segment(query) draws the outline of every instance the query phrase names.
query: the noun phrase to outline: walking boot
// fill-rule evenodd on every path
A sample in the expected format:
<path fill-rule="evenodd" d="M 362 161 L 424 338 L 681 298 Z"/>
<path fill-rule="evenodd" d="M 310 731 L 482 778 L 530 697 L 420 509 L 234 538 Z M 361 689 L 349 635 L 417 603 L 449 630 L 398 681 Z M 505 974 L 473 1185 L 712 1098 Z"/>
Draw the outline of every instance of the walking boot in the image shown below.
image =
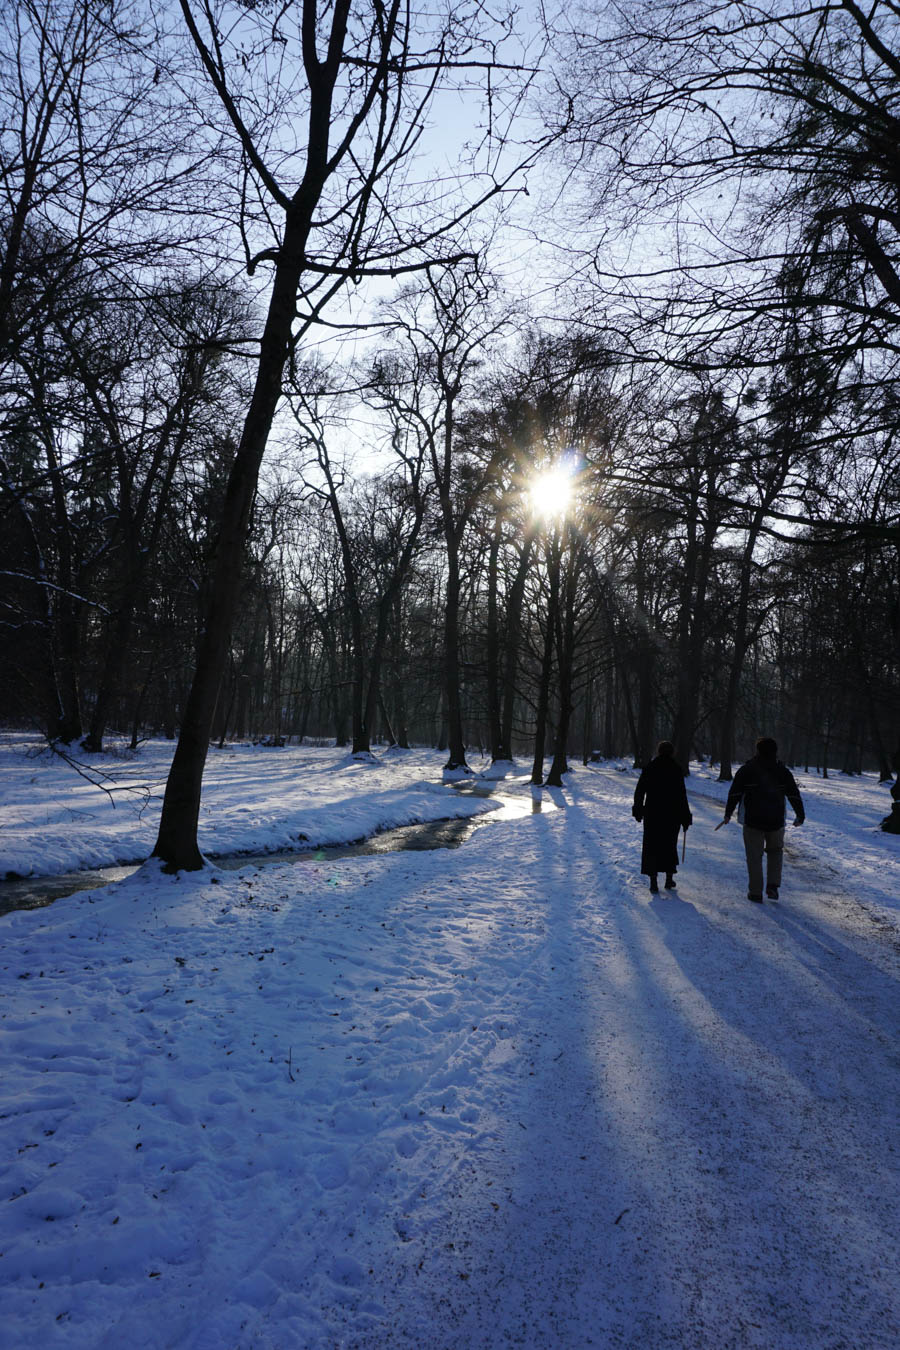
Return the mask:
<path fill-rule="evenodd" d="M 770 884 L 766 888 L 766 894 L 767 898 L 777 901 L 779 898 L 779 891 L 778 886 Z"/>
<path fill-rule="evenodd" d="M 650 877 L 649 888 L 651 893 L 658 893 L 659 890 L 657 874 L 651 874 Z"/>
<path fill-rule="evenodd" d="M 667 874 L 666 879 L 664 884 L 666 889 L 672 889 L 676 888 L 676 882 L 672 874 Z"/>
<path fill-rule="evenodd" d="M 763 903 L 763 898 L 761 894 L 748 893 L 748 899 L 753 902 L 758 903 Z"/>

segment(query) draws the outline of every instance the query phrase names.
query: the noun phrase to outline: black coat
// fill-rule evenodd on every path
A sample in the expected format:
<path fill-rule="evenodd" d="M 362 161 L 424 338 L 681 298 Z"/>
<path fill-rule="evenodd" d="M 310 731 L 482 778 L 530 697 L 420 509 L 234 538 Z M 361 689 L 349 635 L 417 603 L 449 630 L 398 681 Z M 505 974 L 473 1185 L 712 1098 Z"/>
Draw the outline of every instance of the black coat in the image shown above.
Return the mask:
<path fill-rule="evenodd" d="M 633 814 L 644 826 L 641 865 L 642 873 L 650 875 L 663 871 L 670 874 L 676 872 L 678 863 L 677 841 L 679 830 L 692 824 L 692 816 L 688 802 L 683 771 L 672 757 L 657 756 L 641 772 L 634 794 Z"/>
<path fill-rule="evenodd" d="M 785 797 L 789 801 L 799 822 L 805 820 L 805 812 L 797 784 L 789 769 L 780 761 L 765 759 L 757 755 L 739 768 L 734 778 L 726 801 L 725 816 L 729 819 L 740 802 L 742 809 L 740 820 L 749 827 L 766 831 L 777 830 L 785 825 Z"/>

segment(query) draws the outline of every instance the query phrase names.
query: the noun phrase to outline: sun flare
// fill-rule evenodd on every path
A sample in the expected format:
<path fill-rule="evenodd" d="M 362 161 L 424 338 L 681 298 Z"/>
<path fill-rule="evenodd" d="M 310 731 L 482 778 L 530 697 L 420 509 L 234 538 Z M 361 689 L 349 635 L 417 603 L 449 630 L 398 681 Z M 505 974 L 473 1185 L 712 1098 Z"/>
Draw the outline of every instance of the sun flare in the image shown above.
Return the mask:
<path fill-rule="evenodd" d="M 547 520 L 564 515 L 571 504 L 573 489 L 573 480 L 571 472 L 565 467 L 557 466 L 539 475 L 533 482 L 529 490 L 533 512 Z"/>

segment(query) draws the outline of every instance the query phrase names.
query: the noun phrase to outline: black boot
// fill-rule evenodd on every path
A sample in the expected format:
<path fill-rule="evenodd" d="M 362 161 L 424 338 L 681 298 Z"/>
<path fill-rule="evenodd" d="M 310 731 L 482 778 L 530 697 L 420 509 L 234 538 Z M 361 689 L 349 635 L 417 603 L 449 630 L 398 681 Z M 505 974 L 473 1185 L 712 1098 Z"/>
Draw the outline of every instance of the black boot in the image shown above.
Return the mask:
<path fill-rule="evenodd" d="M 676 883 L 673 874 L 667 874 L 666 879 L 664 884 L 666 889 L 672 889 L 676 888 Z"/>
<path fill-rule="evenodd" d="M 659 889 L 657 875 L 655 873 L 650 875 L 650 879 L 649 888 L 652 893 L 658 893 Z"/>

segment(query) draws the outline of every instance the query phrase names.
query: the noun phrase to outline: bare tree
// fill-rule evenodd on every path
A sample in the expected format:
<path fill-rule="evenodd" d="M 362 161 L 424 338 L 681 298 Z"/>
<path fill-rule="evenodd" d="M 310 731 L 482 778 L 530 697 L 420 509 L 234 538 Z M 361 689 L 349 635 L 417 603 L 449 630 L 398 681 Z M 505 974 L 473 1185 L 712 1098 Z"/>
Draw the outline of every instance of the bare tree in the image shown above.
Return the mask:
<path fill-rule="evenodd" d="M 73 460 L 72 402 L 67 384 L 76 378 L 60 337 L 62 323 L 71 329 L 87 317 L 100 296 L 125 302 L 149 282 L 189 244 L 184 218 L 178 212 L 184 186 L 204 156 L 194 148 L 188 154 L 184 131 L 170 115 L 167 88 L 159 79 L 158 55 L 166 39 L 145 11 L 130 0 L 25 0 L 0 8 L 0 384 L 3 394 L 3 432 L 21 447 L 23 428 L 42 446 L 45 485 L 51 498 L 54 548 L 49 550 L 23 490 L 21 463 L 8 442 L 1 487 L 29 541 L 25 555 L 34 593 L 43 592 L 28 608 L 40 614 L 45 672 L 42 713 L 48 736 L 72 740 L 82 732 L 79 699 L 79 641 L 83 613 L 92 602 L 86 595 L 90 548 L 83 554 L 67 509 L 67 488 L 80 474 Z"/>
<path fill-rule="evenodd" d="M 445 770 L 467 772 L 461 691 L 460 622 L 462 593 L 461 544 L 475 508 L 506 452 L 499 444 L 487 462 L 467 454 L 458 434 L 464 399 L 473 393 L 473 379 L 490 345 L 509 324 L 509 313 L 495 305 L 495 286 L 479 267 L 466 268 L 429 269 L 420 288 L 408 288 L 387 313 L 392 324 L 403 336 L 403 350 L 397 354 L 397 372 L 385 394 L 397 417 L 407 422 L 425 447 L 437 496 L 445 548 L 446 578 L 444 621 L 444 688 L 448 733 L 448 757 Z"/>
<path fill-rule="evenodd" d="M 391 377 L 389 363 L 380 360 L 368 384 L 365 399 L 384 407 L 388 415 L 392 467 L 370 477 L 361 490 L 330 451 L 323 411 L 325 381 L 322 373 L 313 368 L 292 381 L 290 399 L 304 452 L 312 449 L 315 478 L 306 477 L 312 489 L 327 501 L 339 544 L 344 576 L 344 599 L 352 636 L 351 673 L 352 754 L 369 754 L 377 710 L 382 706 L 382 671 L 389 634 L 390 621 L 415 554 L 429 498 L 424 477 L 427 446 L 418 426 L 398 416 L 396 404 L 390 395 Z"/>
<path fill-rule="evenodd" d="M 157 59 L 165 38 L 131 0 L 19 0 L 0 9 L 0 347 L 0 360 L 10 361 L 40 326 L 49 308 L 59 305 L 59 290 L 71 285 L 72 273 L 116 274 L 124 286 L 127 268 L 146 267 L 172 253 L 176 241 L 187 243 L 184 219 L 179 220 L 176 234 L 164 211 L 179 204 L 181 189 L 204 158 L 195 145 L 188 155 L 185 132 L 172 117 Z M 172 171 L 176 155 L 183 154 L 182 169 Z"/>
<path fill-rule="evenodd" d="M 222 353 L 226 343 L 240 337 L 247 319 L 228 290 L 187 280 L 151 297 L 145 305 L 117 306 L 112 345 L 96 331 L 104 326 L 98 312 L 91 314 L 87 333 L 63 324 L 63 339 L 83 391 L 87 413 L 103 438 L 110 462 L 109 506 L 107 514 L 106 566 L 113 579 L 109 604 L 113 616 L 84 748 L 99 752 L 130 644 L 135 612 L 155 558 L 181 459 L 201 437 L 202 423 L 225 416 L 236 392 Z M 131 321 L 123 334 L 123 317 Z"/>
<path fill-rule="evenodd" d="M 646 228 L 648 211 L 678 242 L 678 257 L 659 254 L 619 284 L 639 302 L 667 287 L 656 314 L 675 347 L 711 363 L 719 354 L 697 348 L 723 339 L 730 348 L 750 318 L 801 307 L 819 323 L 819 344 L 840 353 L 864 346 L 895 349 L 894 330 L 900 318 L 900 202 L 895 165 L 900 152 L 896 108 L 900 60 L 900 19 L 891 1 L 802 4 L 787 0 L 765 7 L 727 0 L 686 5 L 674 0 L 652 0 L 641 5 L 596 5 L 596 21 L 569 34 L 568 90 L 577 108 L 571 131 L 596 209 L 601 201 L 607 218 Z"/>
<path fill-rule="evenodd" d="M 470 79 L 497 66 L 496 58 L 478 42 L 486 16 L 479 3 L 436 17 L 428 30 L 396 0 L 321 4 L 314 0 L 289 0 L 274 12 L 210 0 L 180 0 L 185 24 L 236 145 L 243 186 L 241 222 L 251 274 L 265 262 L 274 272 L 259 348 L 256 378 L 228 486 L 218 539 L 216 571 L 194 679 L 167 785 L 155 853 L 169 870 L 200 868 L 197 829 L 203 767 L 234 614 L 242 557 L 259 470 L 282 390 L 282 376 L 288 356 L 346 283 L 417 269 L 441 251 L 442 243 L 485 199 L 499 194 L 512 170 L 501 176 L 493 143 L 486 146 L 488 175 L 459 196 L 437 187 L 423 194 L 412 184 L 411 159 L 424 132 L 429 108 L 450 77 Z M 269 243 L 257 246 L 261 232 L 268 231 Z"/>

